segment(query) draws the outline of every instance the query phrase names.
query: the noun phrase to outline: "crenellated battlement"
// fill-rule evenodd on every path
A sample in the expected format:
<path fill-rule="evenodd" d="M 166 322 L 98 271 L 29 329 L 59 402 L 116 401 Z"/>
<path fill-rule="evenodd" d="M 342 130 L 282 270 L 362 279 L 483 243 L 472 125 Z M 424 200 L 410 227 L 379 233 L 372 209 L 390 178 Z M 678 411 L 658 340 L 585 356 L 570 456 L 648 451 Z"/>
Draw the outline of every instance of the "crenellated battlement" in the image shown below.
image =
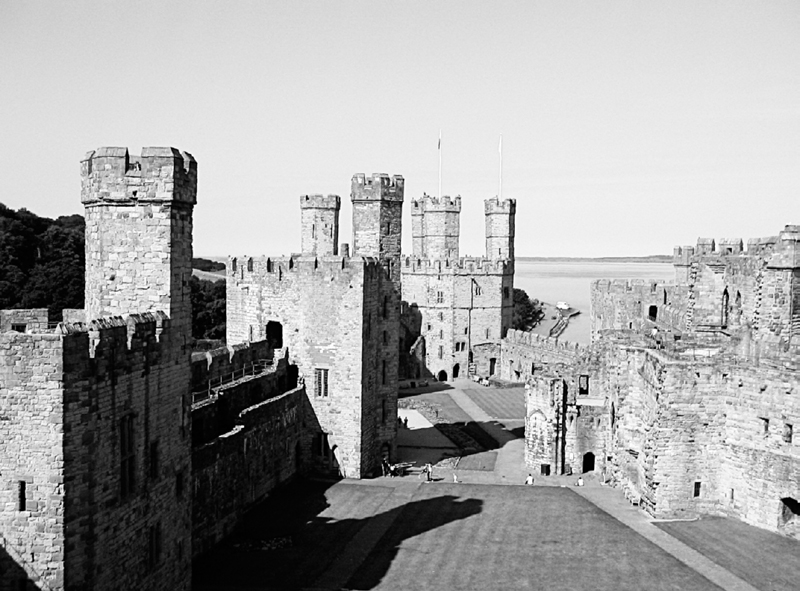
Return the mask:
<path fill-rule="evenodd" d="M 541 335 L 535 333 L 513 329 L 509 329 L 506 334 L 505 341 L 510 344 L 525 345 L 551 351 L 558 351 L 579 354 L 587 353 L 591 350 L 589 346 L 574 342 L 566 341 L 561 341 L 557 338 Z"/>
<path fill-rule="evenodd" d="M 459 213 L 461 212 L 462 199 L 460 195 L 453 198 L 449 196 L 437 197 L 424 194 L 423 197 L 417 200 L 412 200 L 411 205 L 411 211 L 412 215 L 421 215 L 427 212 L 436 212 Z"/>
<path fill-rule="evenodd" d="M 332 255 L 324 256 L 295 255 L 274 257 L 250 257 L 245 255 L 240 257 L 228 257 L 226 274 L 229 278 L 240 281 L 257 281 L 268 276 L 276 276 L 280 279 L 283 275 L 290 274 L 316 273 L 334 276 L 351 276 L 362 271 L 369 275 L 383 272 L 383 267 L 379 259 L 372 257 L 352 257 Z"/>
<path fill-rule="evenodd" d="M 374 173 L 369 179 L 364 173 L 357 173 L 352 177 L 351 184 L 351 197 L 352 201 L 397 201 L 402 202 L 404 198 L 404 178 L 400 175 L 394 175 L 390 176 L 384 173 Z"/>
<path fill-rule="evenodd" d="M 458 258 L 428 259 L 407 256 L 403 258 L 401 268 L 403 273 L 420 273 L 443 274 L 449 273 L 462 274 L 500 274 L 511 273 L 512 263 L 505 259 L 494 259 L 463 257 Z"/>
<path fill-rule="evenodd" d="M 484 199 L 485 209 L 485 214 L 501 213 L 508 214 L 516 214 L 516 199 L 499 199 L 497 196 L 489 199 Z"/>
<path fill-rule="evenodd" d="M 722 238 L 718 240 L 711 238 L 698 238 L 696 247 L 690 246 L 675 246 L 673 252 L 673 265 L 687 267 L 694 262 L 700 262 L 702 257 L 715 257 L 719 259 L 729 256 L 738 257 L 746 256 L 753 257 L 761 257 L 768 261 L 768 267 L 785 268 L 795 268 L 800 254 L 800 226 L 788 224 L 778 236 L 772 236 L 748 239 L 746 250 L 742 238 Z"/>
<path fill-rule="evenodd" d="M 196 204 L 197 170 L 196 160 L 189 153 L 168 147 L 151 147 L 143 148 L 141 156 L 131 156 L 125 147 L 102 147 L 87 153 L 81 163 L 82 190 L 81 199 L 86 206 L 103 203 L 121 204 L 143 202 L 181 202 L 191 204 Z"/>
<path fill-rule="evenodd" d="M 341 207 L 341 196 L 330 194 L 326 196 L 321 194 L 311 194 L 309 195 L 300 195 L 300 205 L 301 209 L 330 209 L 339 210 Z"/>
<path fill-rule="evenodd" d="M 661 289 L 674 287 L 674 283 L 661 280 L 629 279 L 598 279 L 591 282 L 591 292 L 602 292 L 620 294 L 637 292 L 651 294 Z"/>

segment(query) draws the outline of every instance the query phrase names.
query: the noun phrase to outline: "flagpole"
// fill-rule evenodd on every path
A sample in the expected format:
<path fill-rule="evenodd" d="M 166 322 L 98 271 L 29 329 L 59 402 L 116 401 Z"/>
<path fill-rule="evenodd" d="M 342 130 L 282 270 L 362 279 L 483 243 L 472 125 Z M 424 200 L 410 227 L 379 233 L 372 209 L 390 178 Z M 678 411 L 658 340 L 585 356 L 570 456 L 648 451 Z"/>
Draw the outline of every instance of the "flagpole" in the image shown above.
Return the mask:
<path fill-rule="evenodd" d="M 498 195 L 498 199 L 502 199 L 502 134 L 500 135 L 499 146 L 499 180 Z"/>
<path fill-rule="evenodd" d="M 438 175 L 438 198 L 442 198 L 442 161 L 441 138 L 441 129 L 439 130 L 438 153 L 439 162 Z"/>

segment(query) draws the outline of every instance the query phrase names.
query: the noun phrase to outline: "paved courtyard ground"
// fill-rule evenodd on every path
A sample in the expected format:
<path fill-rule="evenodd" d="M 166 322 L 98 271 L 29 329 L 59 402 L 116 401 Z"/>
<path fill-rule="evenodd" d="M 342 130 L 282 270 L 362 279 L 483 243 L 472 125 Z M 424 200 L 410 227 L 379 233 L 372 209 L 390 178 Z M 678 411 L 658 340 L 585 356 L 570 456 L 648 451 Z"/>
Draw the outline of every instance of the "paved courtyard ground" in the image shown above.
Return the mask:
<path fill-rule="evenodd" d="M 235 537 L 196 565 L 195 588 L 202 590 L 231 589 L 471 589 L 494 590 L 526 589 L 659 590 L 708 590 L 720 588 L 568 488 L 485 485 L 425 484 L 408 480 L 388 486 L 347 481 L 331 485 L 297 483 L 253 515 Z"/>
<path fill-rule="evenodd" d="M 444 458 L 435 471 L 436 482 L 424 483 L 413 473 L 403 477 L 333 483 L 298 481 L 274 492 L 269 501 L 254 510 L 231 538 L 195 563 L 194 588 L 202 591 L 303 589 L 312 590 L 478 589 L 483 590 L 677 590 L 786 591 L 800 588 L 800 543 L 727 519 L 707 518 L 694 522 L 656 522 L 626 501 L 620 491 L 602 485 L 594 474 L 585 474 L 585 487 L 576 488 L 574 476 L 536 477 L 535 487 L 522 486 L 526 473 L 523 458 L 524 390 L 483 388 L 465 379 L 403 396 L 425 404 L 401 410 L 409 425 L 398 437 L 399 460 L 415 462 L 415 467 Z M 480 428 L 493 442 L 492 449 L 464 455 L 432 422 Z"/>

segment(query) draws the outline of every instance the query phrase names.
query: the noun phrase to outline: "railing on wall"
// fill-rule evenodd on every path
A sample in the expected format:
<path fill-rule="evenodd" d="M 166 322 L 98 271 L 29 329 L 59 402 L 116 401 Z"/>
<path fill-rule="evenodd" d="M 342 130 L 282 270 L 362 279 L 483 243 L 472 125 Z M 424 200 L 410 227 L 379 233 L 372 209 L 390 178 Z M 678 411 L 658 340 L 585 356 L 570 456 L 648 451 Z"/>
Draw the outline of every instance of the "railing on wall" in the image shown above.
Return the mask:
<path fill-rule="evenodd" d="M 196 404 L 212 398 L 216 396 L 216 390 L 223 386 L 249 376 L 258 376 L 267 372 L 273 365 L 273 359 L 263 359 L 246 364 L 241 368 L 207 381 L 206 387 L 192 391 L 192 404 Z"/>

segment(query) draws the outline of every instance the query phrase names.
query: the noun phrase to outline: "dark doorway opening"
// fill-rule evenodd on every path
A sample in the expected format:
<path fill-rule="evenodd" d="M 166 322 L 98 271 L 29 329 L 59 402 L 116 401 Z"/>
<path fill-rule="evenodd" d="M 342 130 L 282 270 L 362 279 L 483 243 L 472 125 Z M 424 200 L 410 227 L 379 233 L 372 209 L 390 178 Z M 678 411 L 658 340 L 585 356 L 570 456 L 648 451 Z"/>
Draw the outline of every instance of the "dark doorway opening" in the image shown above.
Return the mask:
<path fill-rule="evenodd" d="M 551 471 L 550 464 L 541 464 L 540 469 L 541 475 L 544 476 L 549 476 Z"/>
<path fill-rule="evenodd" d="M 453 368 L 452 373 L 453 379 L 455 379 L 459 377 L 460 368 L 460 364 L 455 364 Z"/>
<path fill-rule="evenodd" d="M 594 471 L 595 467 L 595 454 L 592 452 L 587 452 L 583 457 L 583 473 Z"/>
<path fill-rule="evenodd" d="M 490 358 L 489 361 L 489 376 L 493 376 L 495 374 L 496 368 L 496 358 Z"/>
<path fill-rule="evenodd" d="M 266 337 L 269 344 L 273 349 L 277 349 L 282 348 L 283 344 L 282 337 L 283 332 L 281 323 L 274 321 L 269 321 L 266 326 Z"/>
<path fill-rule="evenodd" d="M 652 321 L 656 321 L 657 319 L 658 309 L 656 305 L 651 305 L 648 309 L 648 319 Z"/>
<path fill-rule="evenodd" d="M 781 519 L 780 521 L 782 526 L 793 525 L 800 525 L 800 502 L 793 498 L 787 497 L 781 499 Z"/>
<path fill-rule="evenodd" d="M 447 380 L 447 375 L 446 371 L 442 370 L 438 372 L 437 377 L 438 381 L 441 382 L 446 382 Z"/>

